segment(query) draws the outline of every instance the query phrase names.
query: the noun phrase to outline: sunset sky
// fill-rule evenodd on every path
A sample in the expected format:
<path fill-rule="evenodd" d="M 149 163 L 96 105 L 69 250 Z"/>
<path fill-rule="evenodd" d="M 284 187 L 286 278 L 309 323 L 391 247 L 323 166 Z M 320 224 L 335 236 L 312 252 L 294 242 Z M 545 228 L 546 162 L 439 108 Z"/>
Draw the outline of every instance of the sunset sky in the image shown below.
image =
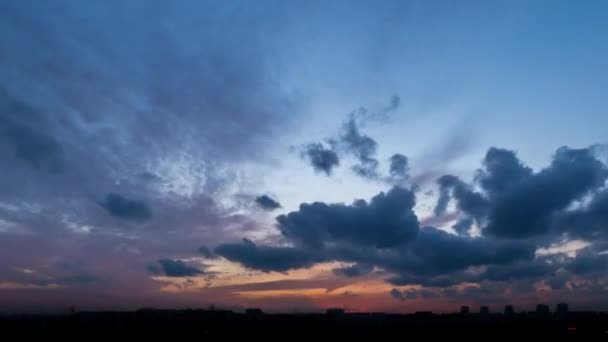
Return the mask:
<path fill-rule="evenodd" d="M 495 311 L 510 303 L 522 310 L 544 303 L 568 302 L 573 309 L 608 309 L 608 19 L 608 1 L 587 1 L 338 1 L 0 0 L 0 312 L 62 312 L 72 305 L 81 310 L 109 309 L 216 307 L 240 310 L 251 306 L 278 312 L 309 312 L 337 306 L 352 311 L 410 312 L 419 310 L 454 311 L 461 305 L 488 305 Z"/>

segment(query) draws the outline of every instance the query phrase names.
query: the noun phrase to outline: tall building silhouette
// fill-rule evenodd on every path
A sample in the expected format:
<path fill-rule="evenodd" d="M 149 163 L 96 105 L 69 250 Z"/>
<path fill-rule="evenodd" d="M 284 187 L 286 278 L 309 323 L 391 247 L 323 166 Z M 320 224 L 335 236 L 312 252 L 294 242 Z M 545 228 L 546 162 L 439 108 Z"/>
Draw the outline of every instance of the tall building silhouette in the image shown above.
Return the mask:
<path fill-rule="evenodd" d="M 515 314 L 514 307 L 511 305 L 506 305 L 504 309 L 504 315 L 507 316 L 513 316 Z"/>
<path fill-rule="evenodd" d="M 540 315 L 547 315 L 551 312 L 550 311 L 549 305 L 543 304 L 537 304 L 536 309 L 536 313 Z"/>

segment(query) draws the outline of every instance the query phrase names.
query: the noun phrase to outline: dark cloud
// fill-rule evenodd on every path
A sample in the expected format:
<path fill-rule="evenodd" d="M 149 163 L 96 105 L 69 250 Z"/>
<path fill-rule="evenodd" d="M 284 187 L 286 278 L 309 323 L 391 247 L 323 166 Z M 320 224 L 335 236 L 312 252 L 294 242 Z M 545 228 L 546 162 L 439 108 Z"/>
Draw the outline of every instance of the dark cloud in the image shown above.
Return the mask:
<path fill-rule="evenodd" d="M 418 220 L 412 209 L 415 203 L 414 193 L 406 189 L 395 187 L 386 193 L 381 193 L 372 198 L 370 202 L 363 200 L 356 201 L 350 206 L 342 204 L 327 204 L 320 202 L 300 205 L 299 210 L 277 217 L 278 227 L 284 236 L 299 244 L 316 248 L 322 248 L 326 243 L 345 242 L 366 246 L 373 246 L 379 248 L 387 248 L 402 244 L 415 239 L 418 232 Z"/>
<path fill-rule="evenodd" d="M 107 194 L 103 201 L 98 203 L 104 208 L 113 216 L 127 220 L 139 221 L 140 222 L 148 220 L 151 218 L 151 211 L 145 202 L 129 199 L 117 194 Z"/>
<path fill-rule="evenodd" d="M 452 227 L 457 234 L 460 235 L 468 235 L 469 232 L 473 225 L 474 221 L 473 219 L 469 217 L 464 217 L 466 218 L 459 219 Z"/>
<path fill-rule="evenodd" d="M 486 213 L 487 207 L 487 202 L 483 195 L 472 190 L 470 186 L 465 183 L 457 177 L 452 175 L 444 175 L 439 178 L 437 182 L 439 186 L 439 195 L 437 203 L 434 210 L 435 215 L 441 215 L 444 213 L 451 198 L 455 199 L 459 210 L 474 218 L 479 222 L 480 222 Z"/>
<path fill-rule="evenodd" d="M 307 145 L 302 153 L 302 157 L 307 158 L 313 167 L 315 171 L 323 172 L 327 175 L 331 174 L 333 169 L 339 165 L 339 158 L 336 152 L 331 149 L 324 148 L 322 144 L 318 143 L 312 143 Z"/>
<path fill-rule="evenodd" d="M 605 274 L 608 272 L 608 253 L 600 254 L 596 251 L 591 248 L 587 248 L 577 252 L 576 258 L 573 258 L 572 261 L 567 264 L 566 269 L 577 275 L 587 275 L 592 273 L 596 273 Z"/>
<path fill-rule="evenodd" d="M 546 233 L 550 228 L 553 215 L 566 208 L 574 201 L 578 200 L 591 191 L 602 186 L 608 176 L 608 171 L 602 163 L 594 157 L 589 149 L 571 149 L 567 147 L 561 147 L 556 153 L 550 166 L 521 180 L 509 187 L 508 191 L 502 193 L 492 202 L 488 217 L 488 224 L 484 229 L 484 234 L 503 237 L 518 238 L 531 236 Z"/>
<path fill-rule="evenodd" d="M 215 253 L 229 260 L 240 263 L 247 267 L 264 271 L 276 271 L 283 272 L 291 269 L 311 266 L 323 260 L 314 253 L 301 249 L 292 247 L 282 247 L 260 246 L 247 239 L 243 239 L 243 242 L 239 244 L 222 244 L 215 248 Z"/>
<path fill-rule="evenodd" d="M 560 214 L 556 220 L 555 227 L 558 232 L 566 232 L 572 236 L 586 239 L 595 240 L 601 239 L 605 240 L 608 236 L 608 190 L 603 190 L 596 193 L 591 199 L 587 205 L 576 210 L 571 210 Z"/>
<path fill-rule="evenodd" d="M 412 259 L 394 266 L 419 275 L 430 274 L 443 274 L 463 270 L 472 266 L 509 264 L 519 260 L 530 260 L 534 258 L 535 246 L 531 243 L 515 241 L 506 241 L 484 238 L 474 238 L 457 236 L 432 227 L 422 229 L 416 241 L 412 246 L 409 255 Z"/>
<path fill-rule="evenodd" d="M 403 180 L 408 178 L 409 167 L 408 158 L 401 154 L 394 154 L 390 159 L 390 170 L 389 168 L 391 178 L 398 180 Z"/>
<path fill-rule="evenodd" d="M 570 211 L 565 210 L 572 204 L 583 199 L 587 195 L 600 189 L 608 177 L 606 166 L 595 157 L 591 148 L 575 149 L 561 147 L 556 153 L 550 166 L 536 173 L 522 163 L 512 151 L 495 148 L 489 149 L 483 161 L 483 168 L 477 171 L 475 180 L 485 192 L 475 192 L 472 186 L 452 175 L 445 175 L 438 178 L 439 194 L 435 210 L 435 215 L 443 215 L 450 200 L 455 199 L 458 211 L 474 219 L 481 227 L 484 235 L 509 238 L 524 238 L 543 234 L 560 226 L 561 231 L 567 231 L 567 226 L 579 228 L 571 232 L 576 235 L 589 229 L 597 233 L 597 229 L 588 227 L 598 227 L 597 220 L 603 217 L 602 194 L 597 194 L 586 209 Z"/>
<path fill-rule="evenodd" d="M 159 259 L 157 264 L 152 264 L 148 266 L 148 271 L 153 274 L 158 275 L 163 275 L 170 277 L 185 277 L 201 275 L 205 272 L 197 268 L 190 266 L 184 262 L 180 260 L 164 259 Z"/>
<path fill-rule="evenodd" d="M 482 188 L 490 195 L 495 195 L 503 192 L 516 183 L 528 177 L 532 174 L 532 170 L 524 165 L 517 157 L 514 151 L 492 147 L 487 152 L 484 158 L 483 163 L 484 169 L 479 170 L 476 177 Z"/>
<path fill-rule="evenodd" d="M 216 253 L 251 268 L 267 271 L 274 270 L 280 271 L 309 266 L 317 262 L 334 261 L 354 263 L 353 266 L 336 269 L 334 273 L 345 276 L 357 276 L 370 272 L 375 266 L 397 276 L 387 280 L 392 284 L 399 285 L 449 286 L 472 279 L 466 272 L 469 268 L 493 265 L 508 265 L 534 259 L 536 246 L 533 242 L 504 240 L 481 237 L 458 236 L 432 227 L 419 229 L 418 221 L 412 210 L 414 203 L 414 195 L 411 191 L 395 186 L 390 191 L 376 195 L 369 202 L 362 200 L 355 201 L 352 205 L 316 203 L 301 205 L 298 211 L 277 217 L 278 227 L 285 239 L 292 243 L 294 247 L 259 246 L 248 240 L 241 244 L 222 245 L 216 248 Z"/>
<path fill-rule="evenodd" d="M 263 195 L 256 198 L 255 201 L 259 206 L 265 210 L 269 210 L 269 211 L 281 208 L 281 204 L 275 200 L 266 195 Z"/>
<path fill-rule="evenodd" d="M 564 265 L 564 258 L 552 256 L 546 257 L 538 257 L 533 260 L 521 261 L 512 264 L 496 265 L 489 266 L 481 273 L 471 278 L 471 281 L 506 281 L 513 282 L 531 279 L 541 279 L 551 275 Z"/>

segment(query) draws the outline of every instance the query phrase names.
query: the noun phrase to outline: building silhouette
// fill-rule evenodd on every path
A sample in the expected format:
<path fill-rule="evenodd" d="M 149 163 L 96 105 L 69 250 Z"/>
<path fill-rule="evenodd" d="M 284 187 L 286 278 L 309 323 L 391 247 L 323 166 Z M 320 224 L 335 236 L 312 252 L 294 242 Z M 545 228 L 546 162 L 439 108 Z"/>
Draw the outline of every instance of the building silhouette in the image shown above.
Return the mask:
<path fill-rule="evenodd" d="M 538 304 L 536 307 L 536 313 L 539 315 L 548 315 L 550 314 L 550 310 L 549 305 L 543 304 Z"/>
<path fill-rule="evenodd" d="M 336 316 L 340 316 L 344 315 L 345 312 L 344 309 L 340 308 L 328 308 L 326 311 L 326 315 Z"/>
<path fill-rule="evenodd" d="M 480 314 L 483 315 L 487 315 L 489 314 L 489 310 L 488 306 L 481 306 L 480 309 Z"/>
<path fill-rule="evenodd" d="M 263 315 L 263 311 L 261 309 L 257 308 L 249 308 L 245 310 L 245 312 L 246 316 L 250 318 L 258 318 L 262 316 Z"/>
<path fill-rule="evenodd" d="M 470 307 L 468 306 L 461 306 L 460 310 L 460 314 L 469 314 L 470 312 Z"/>
<path fill-rule="evenodd" d="M 514 307 L 511 305 L 506 305 L 504 309 L 504 315 L 509 317 L 514 315 L 515 314 Z"/>
<path fill-rule="evenodd" d="M 563 317 L 567 316 L 568 312 L 568 304 L 566 303 L 558 303 L 556 306 L 556 315 L 563 318 Z"/>

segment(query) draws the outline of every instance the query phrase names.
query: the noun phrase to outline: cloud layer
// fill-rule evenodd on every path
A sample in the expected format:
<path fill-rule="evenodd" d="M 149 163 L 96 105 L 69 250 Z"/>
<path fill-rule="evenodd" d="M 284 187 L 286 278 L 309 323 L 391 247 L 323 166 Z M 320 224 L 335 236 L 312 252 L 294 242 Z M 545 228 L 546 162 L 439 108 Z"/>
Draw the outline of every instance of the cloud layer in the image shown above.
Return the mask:
<path fill-rule="evenodd" d="M 497 294 L 513 290 L 512 286 L 547 286 L 555 290 L 576 291 L 581 275 L 597 289 L 605 280 L 608 254 L 598 252 L 606 250 L 606 192 L 603 187 L 608 176 L 606 165 L 597 159 L 592 148 L 573 149 L 564 146 L 557 150 L 550 165 L 536 172 L 522 163 L 513 151 L 492 147 L 487 152 L 471 184 L 451 175 L 440 176 L 437 181 L 439 191 L 434 213 L 439 216 L 447 215 L 449 202 L 454 199 L 457 218 L 452 227 L 456 234 L 449 232 L 447 228 L 421 227 L 414 211 L 416 193 L 398 185 L 373 197 L 370 201 L 358 200 L 349 205 L 318 202 L 301 204 L 299 209 L 277 217 L 276 226 L 287 245 L 282 247 L 260 246 L 248 240 L 243 244 L 220 245 L 216 250 L 217 254 L 250 268 L 266 271 L 282 271 L 310 266 L 314 263 L 336 261 L 353 265 L 335 269 L 334 274 L 346 277 L 360 277 L 376 269 L 390 275 L 384 281 L 397 286 L 421 286 L 433 290 L 425 295 L 454 297 L 449 292 L 465 284 L 492 286 Z M 549 254 L 538 254 L 538 250 L 575 238 L 586 238 L 588 246 L 579 249 L 575 255 L 567 255 L 565 251 Z M 422 295 L 393 289 L 389 295 L 400 300 L 417 298 Z M 408 159 L 397 157 L 400 172 L 406 169 Z M 269 261 L 277 259 L 286 261 L 276 264 Z M 473 234 L 471 230 L 476 227 L 479 234 Z"/>

